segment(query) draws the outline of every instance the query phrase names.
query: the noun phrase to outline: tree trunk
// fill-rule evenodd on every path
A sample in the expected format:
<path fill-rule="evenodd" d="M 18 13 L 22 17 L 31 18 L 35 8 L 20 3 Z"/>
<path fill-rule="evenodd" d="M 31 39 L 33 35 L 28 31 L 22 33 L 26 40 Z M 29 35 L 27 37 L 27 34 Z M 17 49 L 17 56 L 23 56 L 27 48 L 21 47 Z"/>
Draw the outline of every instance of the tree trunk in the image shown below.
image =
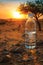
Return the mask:
<path fill-rule="evenodd" d="M 41 31 L 41 24 L 40 24 L 38 19 L 37 16 L 35 16 L 37 25 L 38 25 L 39 31 Z"/>

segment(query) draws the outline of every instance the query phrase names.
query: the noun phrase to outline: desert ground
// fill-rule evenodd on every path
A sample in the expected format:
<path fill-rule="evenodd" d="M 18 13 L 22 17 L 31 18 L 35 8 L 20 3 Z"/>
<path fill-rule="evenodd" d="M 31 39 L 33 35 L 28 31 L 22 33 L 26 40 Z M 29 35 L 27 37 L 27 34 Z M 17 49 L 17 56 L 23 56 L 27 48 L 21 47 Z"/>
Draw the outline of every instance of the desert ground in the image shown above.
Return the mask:
<path fill-rule="evenodd" d="M 38 31 L 38 25 L 37 28 L 37 41 L 36 48 L 34 50 L 30 50 L 25 48 L 25 33 L 24 35 L 25 31 L 25 21 L 23 20 L 24 21 L 20 24 L 18 24 L 17 20 L 15 23 L 15 20 L 10 20 L 12 19 L 8 20 L 0 19 L 0 65 L 43 65 L 43 24 L 43 20 L 40 21 L 41 27 L 41 29 L 42 31 Z M 30 51 L 31 51 L 31 52 L 30 53 Z"/>

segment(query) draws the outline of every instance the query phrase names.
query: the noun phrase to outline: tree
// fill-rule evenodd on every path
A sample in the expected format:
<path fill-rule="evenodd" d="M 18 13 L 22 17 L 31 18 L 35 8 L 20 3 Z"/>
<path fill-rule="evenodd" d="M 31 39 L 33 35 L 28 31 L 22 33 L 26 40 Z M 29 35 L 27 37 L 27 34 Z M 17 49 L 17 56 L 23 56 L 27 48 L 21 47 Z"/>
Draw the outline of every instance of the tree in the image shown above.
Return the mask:
<path fill-rule="evenodd" d="M 36 3 L 38 2 L 32 3 L 34 2 L 28 2 L 27 0 L 26 4 L 20 4 L 20 6 L 18 8 L 19 11 L 25 14 L 26 14 L 30 11 L 31 12 L 35 15 L 34 17 L 36 18 L 36 22 L 39 27 L 39 31 L 41 31 L 41 26 L 38 19 L 41 15 L 42 17 L 43 11 L 43 4 L 41 3 Z"/>

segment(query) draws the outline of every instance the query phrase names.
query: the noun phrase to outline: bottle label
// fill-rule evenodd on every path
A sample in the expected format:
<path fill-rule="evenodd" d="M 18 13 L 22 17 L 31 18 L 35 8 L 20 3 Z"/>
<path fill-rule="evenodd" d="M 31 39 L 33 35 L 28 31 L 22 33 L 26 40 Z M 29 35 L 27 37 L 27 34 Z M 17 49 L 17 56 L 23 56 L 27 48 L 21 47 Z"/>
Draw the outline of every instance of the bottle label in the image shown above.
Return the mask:
<path fill-rule="evenodd" d="M 27 47 L 28 46 L 35 46 L 36 44 L 36 31 L 31 31 L 33 32 L 28 32 L 26 35 L 26 39 L 25 39 Z"/>

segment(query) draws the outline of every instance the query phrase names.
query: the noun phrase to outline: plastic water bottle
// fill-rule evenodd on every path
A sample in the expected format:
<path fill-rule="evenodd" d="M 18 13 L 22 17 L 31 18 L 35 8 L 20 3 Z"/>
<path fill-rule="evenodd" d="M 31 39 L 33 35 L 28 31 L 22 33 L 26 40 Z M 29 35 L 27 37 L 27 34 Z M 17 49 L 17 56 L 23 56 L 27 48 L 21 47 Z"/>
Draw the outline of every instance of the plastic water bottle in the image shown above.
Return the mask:
<path fill-rule="evenodd" d="M 34 49 L 36 46 L 36 23 L 34 19 L 33 20 L 33 16 L 28 16 L 28 18 L 25 24 L 25 45 L 26 49 Z"/>

